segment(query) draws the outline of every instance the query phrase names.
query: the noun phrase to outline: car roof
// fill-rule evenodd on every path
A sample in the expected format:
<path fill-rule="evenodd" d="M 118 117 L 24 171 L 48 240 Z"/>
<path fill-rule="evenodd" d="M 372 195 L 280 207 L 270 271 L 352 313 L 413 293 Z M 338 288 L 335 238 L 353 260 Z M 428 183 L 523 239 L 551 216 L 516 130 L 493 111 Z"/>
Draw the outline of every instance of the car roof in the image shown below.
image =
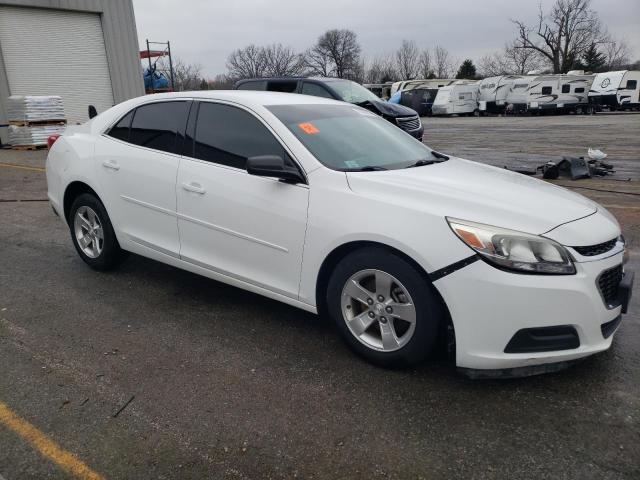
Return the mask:
<path fill-rule="evenodd" d="M 334 77 L 329 77 L 311 76 L 309 77 L 260 77 L 244 79 L 240 80 L 235 83 L 238 85 L 243 84 L 248 82 L 269 81 L 292 81 L 307 80 L 321 82 L 346 81 L 350 81 L 350 80 Z M 385 83 L 380 85 L 386 85 Z"/>
<path fill-rule="evenodd" d="M 249 107 L 254 106 L 286 105 L 303 104 L 340 104 L 344 103 L 335 100 L 312 96 L 288 93 L 264 91 L 242 90 L 203 90 L 199 91 L 191 91 L 164 93 L 155 94 L 139 97 L 144 103 L 156 100 L 184 98 L 195 99 L 228 101 L 241 104 Z"/>

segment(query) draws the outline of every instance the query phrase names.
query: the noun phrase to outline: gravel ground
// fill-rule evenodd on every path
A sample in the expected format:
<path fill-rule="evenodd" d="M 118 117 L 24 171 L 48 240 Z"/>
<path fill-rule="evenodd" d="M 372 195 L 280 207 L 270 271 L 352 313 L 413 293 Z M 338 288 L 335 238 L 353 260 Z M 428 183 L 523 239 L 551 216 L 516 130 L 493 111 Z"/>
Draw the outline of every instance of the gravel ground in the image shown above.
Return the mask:
<path fill-rule="evenodd" d="M 410 371 L 387 371 L 362 362 L 348 351 L 327 321 L 285 305 L 133 255 L 117 272 L 95 273 L 78 259 L 66 230 L 44 201 L 47 192 L 42 172 L 0 165 L 0 401 L 107 479 L 236 478 L 409 478 L 640 479 L 640 295 L 638 291 L 610 350 L 561 373 L 508 381 L 471 381 L 457 375 L 453 366 L 442 359 Z M 598 115 L 591 117 L 425 119 L 427 143 L 440 150 L 497 165 L 585 153 L 587 146 L 602 147 L 621 167 L 615 178 L 640 176 L 638 115 Z M 619 218 L 632 247 L 630 263 L 637 271 L 640 264 L 640 190 L 636 181 L 625 182 L 609 179 L 562 183 L 603 203 Z M 67 474 L 0 423 L 0 475 L 9 480 L 28 478 L 67 478 Z M 42 168 L 46 152 L 0 151 L 0 163 Z M 116 418 L 113 414 L 134 397 Z"/>

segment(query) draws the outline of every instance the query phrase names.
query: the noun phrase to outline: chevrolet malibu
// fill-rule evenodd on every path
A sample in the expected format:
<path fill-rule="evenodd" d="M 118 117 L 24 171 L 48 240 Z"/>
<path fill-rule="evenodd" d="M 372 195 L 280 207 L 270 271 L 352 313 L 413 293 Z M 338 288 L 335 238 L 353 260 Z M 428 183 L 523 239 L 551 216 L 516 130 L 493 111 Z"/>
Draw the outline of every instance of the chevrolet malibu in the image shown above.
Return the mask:
<path fill-rule="evenodd" d="M 618 223 L 603 207 L 577 194 L 526 176 L 439 153 L 364 108 L 319 97 L 267 92 L 176 92 L 138 98 L 117 105 L 83 125 L 69 128 L 60 138 L 51 138 L 47 165 L 48 199 L 68 228 L 79 257 L 91 267 L 100 271 L 116 267 L 128 251 L 330 317 L 347 344 L 366 360 L 385 366 L 416 365 L 445 342 L 454 353 L 456 365 L 470 376 L 525 375 L 558 369 L 578 359 L 608 349 L 629 302 L 634 273 L 624 269 L 624 242 Z"/>

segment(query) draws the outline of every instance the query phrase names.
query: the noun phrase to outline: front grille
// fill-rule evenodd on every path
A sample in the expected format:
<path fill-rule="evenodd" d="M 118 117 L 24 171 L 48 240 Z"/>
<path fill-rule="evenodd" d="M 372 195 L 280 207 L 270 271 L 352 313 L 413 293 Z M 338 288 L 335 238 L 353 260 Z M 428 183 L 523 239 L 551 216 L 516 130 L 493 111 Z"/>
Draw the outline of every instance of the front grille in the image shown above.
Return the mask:
<path fill-rule="evenodd" d="M 397 118 L 396 121 L 400 128 L 406 131 L 412 131 L 417 130 L 420 126 L 420 120 L 418 116 L 413 116 L 411 117 L 405 117 Z"/>
<path fill-rule="evenodd" d="M 617 266 L 609 269 L 602 272 L 598 278 L 597 283 L 600 292 L 606 305 L 609 307 L 617 306 L 619 285 L 623 277 L 623 268 L 621 264 Z"/>
<path fill-rule="evenodd" d="M 594 256 L 603 254 L 609 251 L 614 248 L 617 242 L 617 238 L 612 239 L 612 240 L 595 245 L 588 246 L 572 247 L 575 250 L 582 256 Z"/>

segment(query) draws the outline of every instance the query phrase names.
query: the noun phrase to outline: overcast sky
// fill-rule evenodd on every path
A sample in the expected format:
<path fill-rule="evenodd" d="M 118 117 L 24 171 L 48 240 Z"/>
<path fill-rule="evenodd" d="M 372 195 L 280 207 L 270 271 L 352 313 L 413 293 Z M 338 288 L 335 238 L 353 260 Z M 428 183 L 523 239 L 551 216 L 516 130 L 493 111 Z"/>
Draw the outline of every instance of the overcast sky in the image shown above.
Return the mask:
<path fill-rule="evenodd" d="M 329 28 L 349 28 L 356 32 L 365 56 L 370 57 L 395 51 L 403 38 L 412 39 L 422 48 L 440 44 L 448 49 L 456 60 L 471 58 L 477 62 L 483 55 L 499 49 L 509 40 L 514 38 L 515 30 L 509 19 L 514 18 L 535 22 L 538 0 L 458 0 L 454 1 L 405 0 L 401 3 L 388 0 L 328 0 L 316 1 L 292 0 L 133 0 L 140 46 L 144 48 L 145 40 L 171 41 L 172 53 L 188 62 L 201 64 L 204 75 L 210 77 L 226 72 L 225 59 L 232 50 L 253 43 L 259 44 L 282 43 L 301 51 L 312 45 L 320 34 Z M 640 59 L 640 0 L 593 0 L 592 6 L 600 15 L 603 22 L 614 36 L 626 39 L 633 51 L 633 60 Z M 555 0 L 542 0 L 543 10 L 553 4 Z"/>

